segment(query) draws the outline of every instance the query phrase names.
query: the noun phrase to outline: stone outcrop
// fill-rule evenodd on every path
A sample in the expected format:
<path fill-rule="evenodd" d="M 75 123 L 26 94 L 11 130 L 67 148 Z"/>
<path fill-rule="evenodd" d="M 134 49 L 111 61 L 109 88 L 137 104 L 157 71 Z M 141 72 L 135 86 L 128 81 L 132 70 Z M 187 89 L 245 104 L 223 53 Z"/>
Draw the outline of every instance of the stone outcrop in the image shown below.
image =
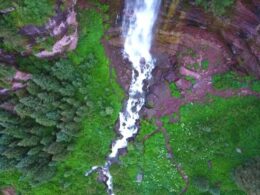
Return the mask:
<path fill-rule="evenodd" d="M 76 18 L 76 14 L 75 10 L 76 0 L 70 0 L 66 2 L 66 3 L 60 0 L 57 0 L 55 11 L 56 15 L 49 19 L 49 20 L 45 25 L 41 26 L 29 25 L 25 26 L 20 29 L 20 34 L 28 37 L 31 41 L 31 45 L 27 48 L 31 48 L 35 43 L 36 38 L 41 38 L 52 37 L 56 40 L 54 44 L 50 50 L 46 49 L 34 55 L 40 58 L 47 58 L 55 56 L 64 52 L 73 50 L 76 48 L 78 40 L 78 23 Z M 65 11 L 62 11 L 61 7 L 62 3 L 65 7 Z M 30 53 L 30 51 L 26 51 L 26 53 Z"/>
<path fill-rule="evenodd" d="M 230 16 L 226 17 L 216 17 L 210 13 L 206 13 L 201 9 L 192 4 L 184 5 L 184 1 L 172 1 L 164 0 L 162 6 L 160 15 L 156 29 L 154 40 L 154 44 L 152 52 L 158 60 L 157 64 L 161 66 L 163 64 L 168 63 L 171 56 L 179 55 L 186 50 L 193 50 L 195 55 L 199 53 L 203 59 L 207 59 L 214 64 L 227 64 L 230 69 L 235 69 L 244 73 L 260 78 L 260 63 L 259 65 L 260 47 L 260 17 L 257 10 L 259 10 L 259 3 L 256 1 L 237 0 L 232 10 Z M 124 12 L 122 9 L 123 5 L 122 1 L 116 1 L 115 5 L 111 2 L 111 10 L 117 10 L 112 13 L 112 20 L 117 22 L 112 23 L 112 27 L 107 33 L 109 37 L 109 47 L 119 51 L 114 54 L 108 52 L 113 64 L 125 64 L 120 62 L 113 61 L 113 55 L 119 55 L 123 44 L 123 39 L 121 36 L 120 21 L 122 21 L 122 15 Z"/>

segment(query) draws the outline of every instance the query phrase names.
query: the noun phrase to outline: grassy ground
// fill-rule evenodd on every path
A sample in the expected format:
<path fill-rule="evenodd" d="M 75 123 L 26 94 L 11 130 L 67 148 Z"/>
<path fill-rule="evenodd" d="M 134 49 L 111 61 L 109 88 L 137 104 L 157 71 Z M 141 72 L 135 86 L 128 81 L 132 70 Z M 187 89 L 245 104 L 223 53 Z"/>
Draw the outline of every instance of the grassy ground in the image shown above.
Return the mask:
<path fill-rule="evenodd" d="M 171 138 L 171 145 L 175 154 L 175 158 L 182 165 L 183 169 L 190 178 L 191 184 L 187 193 L 191 195 L 202 194 L 220 194 L 235 195 L 244 194 L 236 185 L 232 177 L 232 173 L 233 169 L 250 158 L 259 155 L 260 147 L 258 141 L 260 137 L 260 100 L 253 97 L 236 97 L 228 99 L 214 98 L 213 103 L 207 104 L 190 104 L 182 107 L 180 114 L 180 121 L 174 124 L 169 122 L 169 117 L 164 117 L 161 119 Z M 118 194 L 150 194 L 154 195 L 161 194 L 177 194 L 184 185 L 180 177 L 167 158 L 163 137 L 160 132 L 147 140 L 145 145 L 141 145 L 141 141 L 144 136 L 156 129 L 152 121 L 143 121 L 141 127 L 141 131 L 136 142 L 132 144 L 126 157 L 122 157 L 122 165 L 114 167 L 113 172 L 115 180 L 115 187 Z M 139 173 L 144 173 L 143 181 L 140 185 L 136 182 L 136 178 Z"/>
<path fill-rule="evenodd" d="M 109 70 L 109 62 L 105 55 L 104 49 L 100 42 L 102 36 L 104 31 L 104 27 L 101 15 L 93 10 L 81 11 L 79 16 L 81 25 L 79 45 L 77 49 L 68 56 L 75 66 L 84 63 L 85 58 L 90 55 L 94 55 L 97 60 L 96 64 L 88 69 L 89 75 L 88 83 L 85 84 L 89 91 L 89 97 L 94 107 L 88 112 L 83 124 L 82 130 L 73 147 L 74 149 L 63 162 L 58 163 L 58 171 L 56 175 L 50 182 L 33 188 L 25 181 L 19 180 L 20 174 L 15 170 L 0 172 L 0 188 L 8 186 L 14 186 L 21 195 L 54 195 L 63 194 L 72 195 L 99 194 L 104 194 L 105 190 L 103 185 L 97 185 L 96 180 L 94 175 L 88 178 L 84 176 L 85 171 L 91 168 L 92 165 L 103 164 L 105 157 L 109 151 L 109 146 L 115 135 L 113 129 L 120 109 L 123 96 L 123 92 L 119 87 L 115 80 L 115 75 L 110 75 Z"/>
<path fill-rule="evenodd" d="M 223 74 L 218 74 L 213 76 L 213 86 L 217 89 L 227 89 L 231 88 L 234 89 L 245 88 L 249 88 L 253 90 L 253 91 L 260 92 L 260 81 L 252 77 L 248 76 L 239 75 L 235 72 L 231 71 L 228 72 Z"/>

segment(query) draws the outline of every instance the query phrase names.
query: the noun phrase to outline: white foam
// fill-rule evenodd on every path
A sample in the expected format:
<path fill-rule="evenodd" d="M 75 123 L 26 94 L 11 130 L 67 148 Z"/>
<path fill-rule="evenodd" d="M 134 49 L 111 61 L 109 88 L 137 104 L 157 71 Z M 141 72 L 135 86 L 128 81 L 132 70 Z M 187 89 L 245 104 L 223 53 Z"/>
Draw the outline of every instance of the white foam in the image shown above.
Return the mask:
<path fill-rule="evenodd" d="M 160 0 L 136 0 L 134 1 L 126 1 L 125 6 L 125 10 L 123 24 L 123 34 L 125 38 L 124 49 L 124 56 L 126 56 L 132 64 L 132 79 L 129 91 L 129 97 L 127 101 L 125 109 L 119 114 L 119 131 L 120 137 L 112 145 L 111 152 L 105 165 L 101 167 L 94 167 L 85 175 L 88 175 L 99 168 L 102 170 L 102 174 L 107 177 L 106 183 L 109 194 L 113 194 L 113 186 L 112 177 L 109 170 L 111 164 L 111 160 L 119 156 L 119 150 L 127 147 L 129 138 L 133 138 L 137 134 L 138 130 L 137 122 L 139 118 L 139 113 L 145 102 L 144 81 L 150 79 L 152 75 L 152 71 L 154 67 L 154 61 L 150 52 L 153 34 L 153 29 L 158 13 L 160 4 Z"/>

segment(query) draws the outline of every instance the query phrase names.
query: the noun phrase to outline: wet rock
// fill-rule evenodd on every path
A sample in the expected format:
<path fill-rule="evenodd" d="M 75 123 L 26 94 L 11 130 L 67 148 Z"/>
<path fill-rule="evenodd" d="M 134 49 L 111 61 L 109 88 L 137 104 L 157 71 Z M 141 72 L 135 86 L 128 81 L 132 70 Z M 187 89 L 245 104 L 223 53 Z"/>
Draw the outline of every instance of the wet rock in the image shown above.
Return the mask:
<path fill-rule="evenodd" d="M 177 74 L 172 71 L 168 72 L 164 78 L 164 79 L 170 83 L 173 82 L 177 81 L 177 80 L 180 78 L 176 75 Z"/>
<path fill-rule="evenodd" d="M 177 87 L 178 88 L 182 90 L 186 90 L 191 88 L 192 84 L 191 82 L 184 79 L 179 79 L 179 80 L 175 82 Z"/>
<path fill-rule="evenodd" d="M 19 32 L 21 34 L 29 37 L 44 36 L 45 34 L 45 37 L 48 33 L 47 30 L 43 27 L 39 27 L 32 25 L 28 25 L 23 27 L 22 27 Z"/>
<path fill-rule="evenodd" d="M 0 14 L 5 14 L 15 11 L 15 7 L 10 7 L 0 10 Z"/>
<path fill-rule="evenodd" d="M 155 104 L 152 100 L 147 100 L 145 104 L 145 107 L 149 109 L 150 109 L 154 108 Z"/>
<path fill-rule="evenodd" d="M 118 151 L 119 156 L 122 156 L 127 154 L 127 148 L 120 148 Z"/>
<path fill-rule="evenodd" d="M 109 162 L 112 164 L 120 164 L 120 162 L 118 156 L 117 157 L 111 158 L 109 158 Z"/>
<path fill-rule="evenodd" d="M 98 181 L 101 183 L 107 183 L 105 182 L 109 179 L 108 178 L 102 170 L 100 170 L 102 169 L 98 170 L 99 175 L 98 176 Z"/>
<path fill-rule="evenodd" d="M 241 154 L 242 152 L 243 151 L 239 148 L 236 148 L 236 152 Z"/>
<path fill-rule="evenodd" d="M 147 64 L 146 63 L 146 61 L 144 57 L 143 56 L 140 60 L 140 64 L 143 65 Z"/>
<path fill-rule="evenodd" d="M 141 183 L 143 180 L 143 173 L 138 173 L 138 175 L 136 177 L 136 181 L 137 183 Z"/>
<path fill-rule="evenodd" d="M 185 21 L 186 19 L 187 25 L 189 25 L 194 26 L 202 28 L 207 28 L 207 27 L 210 22 L 209 16 L 208 18 L 205 13 L 202 9 L 193 7 L 185 16 Z"/>
<path fill-rule="evenodd" d="M 13 65 L 16 64 L 16 59 L 14 54 L 8 53 L 6 52 L 1 49 L 0 50 L 0 62 L 1 62 Z"/>

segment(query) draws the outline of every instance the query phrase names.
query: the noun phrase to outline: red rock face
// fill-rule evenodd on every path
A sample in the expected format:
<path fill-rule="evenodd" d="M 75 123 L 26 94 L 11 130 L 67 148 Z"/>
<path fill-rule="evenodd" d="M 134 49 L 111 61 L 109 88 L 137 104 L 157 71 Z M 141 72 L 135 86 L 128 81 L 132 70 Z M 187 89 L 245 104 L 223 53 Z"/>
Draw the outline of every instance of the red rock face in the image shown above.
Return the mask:
<path fill-rule="evenodd" d="M 151 51 L 156 59 L 156 67 L 153 72 L 153 77 L 150 83 L 150 89 L 147 95 L 147 106 L 143 110 L 143 115 L 147 117 L 159 117 L 177 112 L 182 105 L 192 102 L 199 101 L 204 101 L 208 94 L 226 97 L 237 95 L 260 95 L 245 88 L 237 90 L 229 90 L 219 91 L 214 89 L 212 85 L 212 75 L 223 73 L 231 69 L 240 72 L 240 74 L 248 74 L 260 79 L 260 66 L 259 61 L 260 55 L 260 19 L 257 11 L 258 1 L 253 1 L 250 3 L 245 3 L 249 1 L 238 0 L 235 5 L 230 16 L 218 18 L 209 13 L 205 13 L 202 9 L 195 7 L 186 8 L 182 10 L 182 6 L 179 5 L 174 15 L 168 14 L 169 6 L 166 1 L 162 7 L 154 37 L 154 42 Z M 125 60 L 123 60 L 121 52 L 123 44 L 123 40 L 121 36 L 120 24 L 115 24 L 107 33 L 110 38 L 109 41 L 104 41 L 107 53 L 117 73 L 119 82 L 127 93 L 131 77 L 131 65 Z M 179 91 L 181 98 L 173 97 L 169 87 L 169 83 L 174 83 Z M 116 7 L 122 9 L 119 5 Z M 122 13 L 118 10 L 117 13 Z"/>
<path fill-rule="evenodd" d="M 227 64 L 230 68 L 238 70 L 246 74 L 251 74 L 260 79 L 260 66 L 259 62 L 260 54 L 260 38 L 259 34 L 260 28 L 260 19 L 257 10 L 259 5 L 258 1 L 254 1 L 250 2 L 240 0 L 236 2 L 230 17 L 215 18 L 211 13 L 206 13 L 202 10 L 196 7 L 191 7 L 188 9 L 183 10 L 179 7 L 173 16 L 169 18 L 169 14 L 166 13 L 169 8 L 166 1 L 162 8 L 161 14 L 158 20 L 157 29 L 154 39 L 154 44 L 152 48 L 152 52 L 158 60 L 157 64 L 161 65 L 169 62 L 169 58 L 178 54 L 188 49 L 192 49 L 198 56 L 204 59 L 208 59 L 210 63 L 216 64 Z M 121 48 L 123 41 L 120 35 L 120 27 L 116 27 L 109 30 L 108 34 L 110 34 L 109 47 L 114 48 Z M 116 58 L 117 62 L 113 62 L 113 56 L 109 55 L 112 59 L 113 64 L 117 64 L 119 60 Z M 182 59 L 178 59 L 178 64 L 183 65 Z M 122 9 L 122 5 L 117 6 L 115 7 Z M 119 10 L 117 13 L 121 13 Z"/>

